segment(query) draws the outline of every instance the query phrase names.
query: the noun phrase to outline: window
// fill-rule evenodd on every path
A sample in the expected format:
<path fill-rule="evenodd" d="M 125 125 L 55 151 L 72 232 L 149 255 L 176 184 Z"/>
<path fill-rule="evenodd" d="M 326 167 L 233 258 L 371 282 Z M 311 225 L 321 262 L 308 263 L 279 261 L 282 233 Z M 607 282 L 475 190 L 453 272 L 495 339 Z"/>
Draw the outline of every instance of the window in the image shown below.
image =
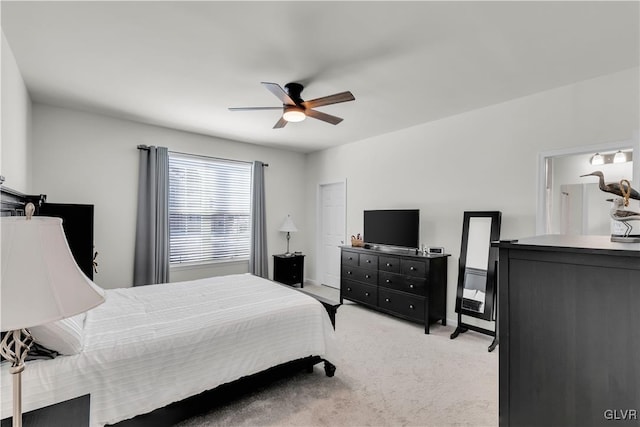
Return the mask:
<path fill-rule="evenodd" d="M 248 259 L 250 250 L 251 208 L 251 189 L 252 165 L 248 163 L 174 153 L 169 152 L 169 206 L 170 264 L 174 264 Z"/>

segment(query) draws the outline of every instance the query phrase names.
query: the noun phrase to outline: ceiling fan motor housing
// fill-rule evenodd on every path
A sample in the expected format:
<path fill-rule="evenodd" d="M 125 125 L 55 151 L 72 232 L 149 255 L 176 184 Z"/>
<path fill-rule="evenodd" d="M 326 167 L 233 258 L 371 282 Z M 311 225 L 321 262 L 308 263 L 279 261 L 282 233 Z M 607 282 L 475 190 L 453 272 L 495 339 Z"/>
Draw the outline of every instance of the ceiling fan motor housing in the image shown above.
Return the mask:
<path fill-rule="evenodd" d="M 302 104 L 303 101 L 301 97 L 301 93 L 304 87 L 302 84 L 293 82 L 285 84 L 284 88 L 286 89 L 287 93 L 292 100 L 298 105 Z"/>

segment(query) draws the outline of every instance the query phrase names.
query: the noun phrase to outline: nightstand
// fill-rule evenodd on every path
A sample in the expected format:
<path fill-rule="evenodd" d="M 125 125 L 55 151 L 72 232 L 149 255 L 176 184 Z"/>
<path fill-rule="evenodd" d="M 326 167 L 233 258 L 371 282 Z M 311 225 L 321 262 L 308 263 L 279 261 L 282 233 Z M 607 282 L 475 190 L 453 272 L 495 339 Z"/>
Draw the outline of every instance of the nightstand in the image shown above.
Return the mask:
<path fill-rule="evenodd" d="M 30 411 L 23 414 L 23 427 L 88 427 L 90 415 L 90 394 L 79 397 L 52 405 Z M 10 427 L 12 424 L 12 416 L 2 420 L 1 427 Z"/>
<path fill-rule="evenodd" d="M 305 255 L 299 254 L 293 254 L 289 256 L 282 254 L 274 255 L 274 281 L 289 285 L 294 285 L 299 283 L 301 288 L 303 288 L 304 258 Z"/>

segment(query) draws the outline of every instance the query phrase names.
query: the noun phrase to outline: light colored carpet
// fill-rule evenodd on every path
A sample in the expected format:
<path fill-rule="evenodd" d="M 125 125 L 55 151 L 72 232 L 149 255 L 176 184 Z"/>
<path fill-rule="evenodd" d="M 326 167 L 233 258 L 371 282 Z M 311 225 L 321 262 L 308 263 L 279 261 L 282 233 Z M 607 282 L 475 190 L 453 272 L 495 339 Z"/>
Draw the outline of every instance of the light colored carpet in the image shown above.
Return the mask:
<path fill-rule="evenodd" d="M 180 427 L 227 426 L 495 426 L 498 422 L 498 349 L 491 353 L 486 350 L 492 338 L 469 331 L 452 341 L 449 337 L 454 330 L 453 326 L 432 325 L 431 335 L 425 335 L 423 326 L 382 314 L 345 301 L 338 310 L 336 331 L 341 353 L 333 362 L 338 368 L 333 378 L 326 377 L 321 364 L 317 364 L 312 375 L 304 372 L 290 378 L 276 382 L 264 390 L 250 394 L 201 416 L 197 416 L 180 423 Z M 305 285 L 305 290 L 338 300 L 338 291 L 323 286 Z"/>

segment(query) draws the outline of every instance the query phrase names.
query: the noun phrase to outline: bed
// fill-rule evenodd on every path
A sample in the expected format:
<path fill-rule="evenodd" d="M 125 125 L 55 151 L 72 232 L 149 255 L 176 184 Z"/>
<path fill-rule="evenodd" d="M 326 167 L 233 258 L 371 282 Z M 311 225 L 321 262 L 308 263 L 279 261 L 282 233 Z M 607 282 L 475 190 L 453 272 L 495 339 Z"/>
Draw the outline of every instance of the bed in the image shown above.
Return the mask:
<path fill-rule="evenodd" d="M 304 361 L 309 366 L 324 360 L 326 374 L 331 377 L 336 368 L 328 361 L 335 357 L 335 339 L 332 319 L 325 306 L 315 298 L 292 288 L 249 274 L 238 274 L 177 283 L 105 290 L 105 303 L 86 313 L 81 331 L 82 347 L 78 354 L 59 356 L 53 359 L 29 361 L 23 374 L 23 413 L 32 410 L 87 394 L 91 396 L 90 424 L 98 426 L 117 423 L 212 389 L 293 361 Z M 1 419 L 11 415 L 11 380 L 7 362 L 0 369 Z"/>
<path fill-rule="evenodd" d="M 23 410 L 27 411 L 86 394 L 91 394 L 91 426 L 100 426 L 119 422 L 286 362 L 313 356 L 329 359 L 335 352 L 334 334 L 330 319 L 322 305 L 312 297 L 250 274 L 241 274 L 185 282 L 105 291 L 105 303 L 87 312 L 84 327 L 84 346 L 79 354 L 29 362 L 23 374 Z M 11 397 L 11 381 L 8 364 L 3 363 L 0 380 L 2 396 Z M 2 419 L 11 415 L 11 399 L 2 399 Z"/>

